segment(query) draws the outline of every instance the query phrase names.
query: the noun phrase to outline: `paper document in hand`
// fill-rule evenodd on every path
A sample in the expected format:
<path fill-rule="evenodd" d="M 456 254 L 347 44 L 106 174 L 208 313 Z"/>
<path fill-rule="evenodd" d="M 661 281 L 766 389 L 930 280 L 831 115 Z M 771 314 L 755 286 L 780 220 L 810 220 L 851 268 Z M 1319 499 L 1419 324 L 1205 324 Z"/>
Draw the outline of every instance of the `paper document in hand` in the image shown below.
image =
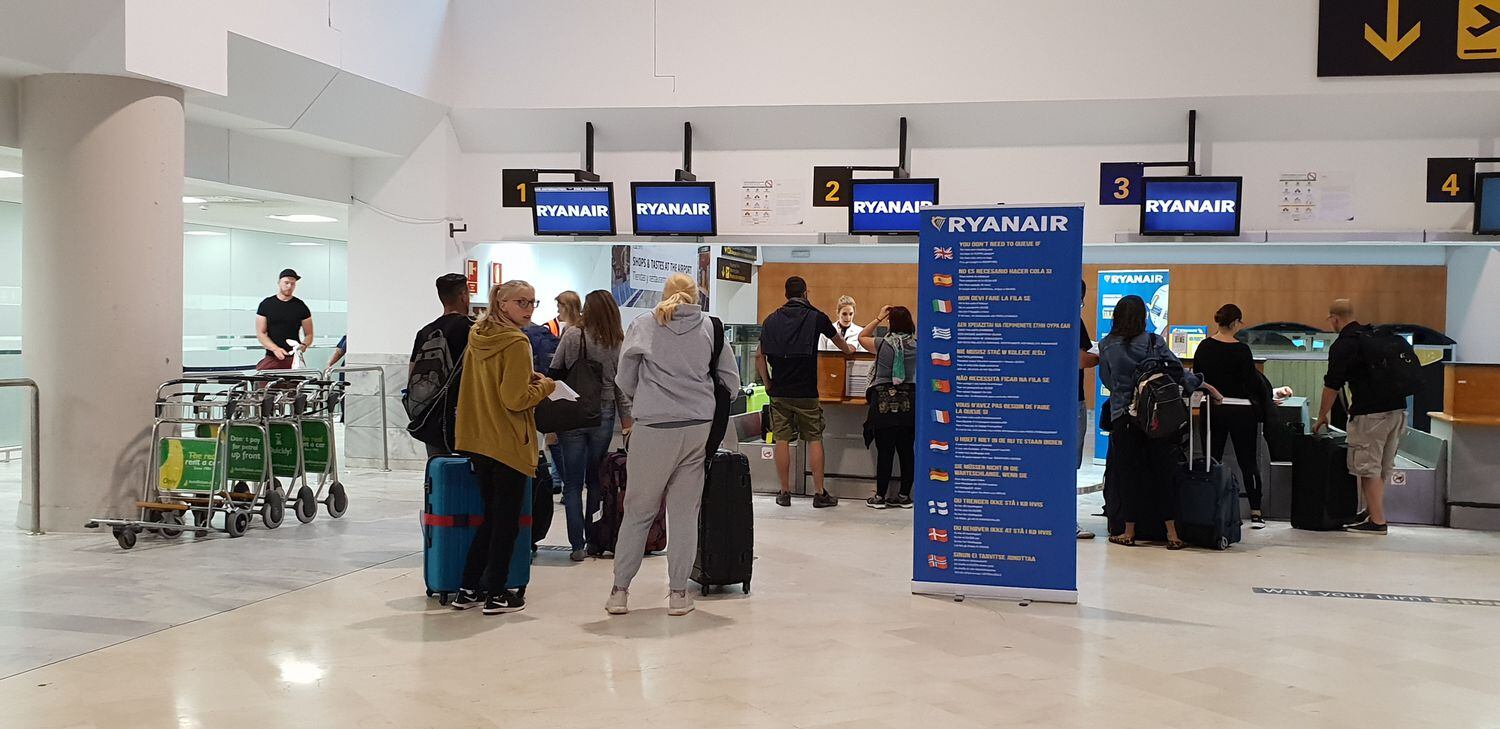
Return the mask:
<path fill-rule="evenodd" d="M 1221 400 L 1221 405 L 1249 406 L 1253 404 L 1248 398 L 1238 398 L 1226 397 Z"/>
<path fill-rule="evenodd" d="M 548 399 L 555 401 L 561 400 L 576 401 L 579 396 L 565 381 L 557 380 L 555 389 Z"/>

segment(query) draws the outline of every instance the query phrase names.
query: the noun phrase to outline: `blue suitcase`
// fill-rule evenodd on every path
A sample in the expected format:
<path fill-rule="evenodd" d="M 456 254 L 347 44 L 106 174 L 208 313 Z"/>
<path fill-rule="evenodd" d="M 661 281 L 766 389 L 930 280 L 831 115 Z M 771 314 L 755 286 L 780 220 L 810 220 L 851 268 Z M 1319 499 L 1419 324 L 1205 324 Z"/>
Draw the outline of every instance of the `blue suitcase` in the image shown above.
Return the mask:
<path fill-rule="evenodd" d="M 424 552 L 424 575 L 428 597 L 437 597 L 441 604 L 447 605 L 459 588 L 468 553 L 484 511 L 476 476 L 468 458 L 459 456 L 436 456 L 427 462 L 424 490 L 424 509 L 421 516 Z M 531 557 L 531 511 L 533 482 L 528 478 L 523 499 L 519 533 L 511 562 L 507 587 L 523 595 L 529 581 Z"/>

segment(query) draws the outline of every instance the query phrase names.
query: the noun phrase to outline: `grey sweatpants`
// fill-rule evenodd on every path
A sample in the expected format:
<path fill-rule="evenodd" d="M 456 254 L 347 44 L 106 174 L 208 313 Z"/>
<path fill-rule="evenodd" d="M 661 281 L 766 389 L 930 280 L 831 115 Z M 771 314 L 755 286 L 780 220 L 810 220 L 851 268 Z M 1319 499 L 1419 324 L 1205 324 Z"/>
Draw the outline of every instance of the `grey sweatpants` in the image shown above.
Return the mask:
<path fill-rule="evenodd" d="M 640 568 L 648 532 L 666 493 L 669 589 L 686 590 L 696 557 L 699 515 L 705 479 L 706 445 L 711 423 L 680 428 L 655 428 L 638 423 L 632 430 L 627 468 L 627 481 L 624 514 L 616 542 L 614 565 L 614 586 L 628 587 Z"/>

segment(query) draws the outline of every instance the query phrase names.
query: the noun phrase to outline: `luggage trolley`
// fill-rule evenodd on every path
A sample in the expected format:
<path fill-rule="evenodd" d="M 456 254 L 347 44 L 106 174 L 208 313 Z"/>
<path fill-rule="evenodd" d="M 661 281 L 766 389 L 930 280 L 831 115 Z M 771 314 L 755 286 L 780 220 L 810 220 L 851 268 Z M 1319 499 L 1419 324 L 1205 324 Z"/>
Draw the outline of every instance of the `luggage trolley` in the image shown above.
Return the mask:
<path fill-rule="evenodd" d="M 333 429 L 311 414 L 312 407 L 326 399 L 315 373 L 266 373 L 250 376 L 252 383 L 265 395 L 267 431 L 269 435 L 270 465 L 270 478 L 265 491 L 276 494 L 269 499 L 291 506 L 299 523 L 310 523 L 317 515 L 318 496 L 307 480 L 308 449 L 310 445 L 314 450 L 312 461 L 317 465 L 324 465 Z M 241 493 L 253 492 L 247 483 L 237 483 L 234 488 Z M 267 494 L 256 493 L 257 500 L 267 499 Z"/>
<path fill-rule="evenodd" d="M 93 519 L 84 525 L 88 528 L 110 527 L 121 548 L 132 549 L 141 531 L 152 532 L 165 539 L 176 539 L 189 530 L 201 535 L 210 531 L 214 515 L 222 515 L 222 530 L 233 538 L 244 535 L 254 511 L 259 510 L 269 525 L 273 520 L 279 525 L 279 509 L 262 497 L 271 490 L 271 458 L 268 415 L 271 405 L 268 393 L 255 389 L 249 377 L 196 377 L 171 380 L 158 387 L 151 438 L 150 462 L 140 500 L 134 505 L 139 509 L 139 519 Z M 234 494 L 232 483 L 246 480 L 260 485 L 259 493 Z M 193 525 L 185 524 L 184 513 L 193 515 Z"/>
<path fill-rule="evenodd" d="M 302 445 L 301 453 L 304 470 L 303 482 L 306 489 L 308 473 L 317 474 L 317 485 L 313 500 L 324 505 L 329 516 L 336 519 L 344 516 L 348 507 L 348 497 L 338 472 L 335 430 L 335 417 L 337 408 L 344 398 L 347 382 L 336 380 L 313 380 L 308 383 L 313 389 L 309 394 L 300 422 Z"/>

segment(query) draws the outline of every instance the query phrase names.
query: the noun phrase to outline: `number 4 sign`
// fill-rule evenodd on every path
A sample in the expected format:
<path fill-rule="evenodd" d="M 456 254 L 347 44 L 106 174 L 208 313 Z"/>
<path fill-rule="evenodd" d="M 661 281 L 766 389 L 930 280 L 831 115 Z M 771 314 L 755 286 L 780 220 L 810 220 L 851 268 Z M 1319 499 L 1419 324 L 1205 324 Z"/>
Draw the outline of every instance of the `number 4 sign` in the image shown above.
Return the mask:
<path fill-rule="evenodd" d="M 1143 163 L 1100 163 L 1100 205 L 1141 205 L 1140 190 L 1144 167 Z"/>
<path fill-rule="evenodd" d="M 1474 158 L 1429 158 L 1427 170 L 1426 199 L 1428 203 L 1474 203 L 1474 189 L 1475 165 L 1478 160 Z"/>

